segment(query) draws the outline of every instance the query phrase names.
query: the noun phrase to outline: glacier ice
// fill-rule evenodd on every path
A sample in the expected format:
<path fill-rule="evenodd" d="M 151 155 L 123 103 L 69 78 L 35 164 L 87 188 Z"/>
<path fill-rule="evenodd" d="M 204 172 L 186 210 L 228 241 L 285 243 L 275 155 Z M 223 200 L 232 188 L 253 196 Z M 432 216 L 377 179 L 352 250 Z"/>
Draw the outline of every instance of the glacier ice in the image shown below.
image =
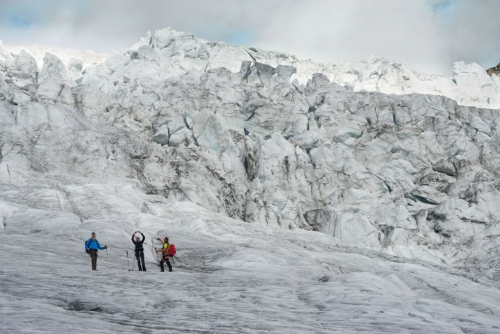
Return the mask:
<path fill-rule="evenodd" d="M 164 29 L 149 34 L 132 48 L 105 55 L 66 49 L 0 46 L 0 227 L 2 286 L 0 302 L 4 310 L 1 325 L 6 331 L 18 332 L 24 320 L 42 321 L 41 330 L 60 333 L 93 328 L 82 320 L 92 318 L 103 332 L 158 331 L 234 332 L 234 328 L 246 328 L 248 332 L 388 332 L 497 333 L 500 327 L 499 314 L 500 159 L 499 94 L 500 82 L 476 65 L 456 64 L 453 79 L 416 73 L 397 63 L 374 57 L 364 61 L 327 64 L 299 60 L 291 55 L 200 40 L 190 34 Z M 151 273 L 141 276 L 126 270 L 126 250 L 131 250 L 130 234 L 140 228 L 148 237 L 147 263 L 155 263 L 153 238 L 167 234 L 178 247 L 179 257 L 172 276 Z M 110 245 L 109 256 L 101 252 L 100 270 L 92 277 L 81 243 L 95 229 L 101 242 Z"/>
<path fill-rule="evenodd" d="M 453 64 L 453 77 L 445 77 L 413 71 L 400 63 L 372 55 L 366 59 L 354 61 L 342 61 L 324 64 L 309 60 L 302 60 L 292 55 L 281 52 L 263 50 L 255 47 L 232 46 L 222 42 L 212 42 L 197 38 L 190 34 L 176 31 L 170 28 L 150 32 L 130 49 L 119 50 L 108 54 L 62 48 L 57 48 L 34 45 L 24 46 L 0 45 L 0 59 L 7 63 L 12 61 L 12 54 L 17 55 L 23 50 L 32 56 L 40 69 L 43 64 L 43 59 L 48 52 L 58 56 L 66 67 L 73 68 L 75 61 L 80 62 L 83 70 L 104 63 L 109 59 L 124 53 L 131 59 L 147 59 L 153 62 L 159 62 L 165 76 L 174 76 L 196 69 L 202 71 L 223 67 L 233 72 L 239 71 L 242 63 L 253 61 L 274 67 L 285 80 L 292 79 L 304 85 L 317 73 L 324 74 L 330 81 L 357 92 L 377 92 L 401 95 L 416 93 L 444 96 L 451 98 L 461 105 L 500 109 L 500 77 L 494 75 L 490 76 L 479 64 L 466 64 L 460 61 Z M 80 78 L 81 70 L 68 73 L 75 80 Z M 145 65 L 141 70 L 143 76 L 148 69 Z M 157 54 L 149 51 L 151 48 L 158 50 Z M 127 76 L 119 80 L 130 80 Z M 145 64 L 136 64 L 139 68 Z"/>

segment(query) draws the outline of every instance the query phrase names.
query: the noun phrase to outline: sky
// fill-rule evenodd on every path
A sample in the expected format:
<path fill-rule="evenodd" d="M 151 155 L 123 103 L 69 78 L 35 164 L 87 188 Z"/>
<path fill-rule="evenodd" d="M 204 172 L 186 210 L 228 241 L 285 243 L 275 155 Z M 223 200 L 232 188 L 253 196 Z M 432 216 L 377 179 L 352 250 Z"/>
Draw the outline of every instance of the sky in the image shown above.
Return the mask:
<path fill-rule="evenodd" d="M 180 31 L 192 32 L 195 36 L 210 40 L 257 47 L 295 54 L 300 58 L 328 62 L 362 59 L 373 54 L 401 62 L 411 68 L 422 72 L 448 75 L 452 74 L 452 63 L 456 61 L 475 62 L 486 68 L 494 66 L 500 62 L 500 0 L 244 0 L 175 0 L 0 0 L 0 38 L 4 43 L 16 45 L 33 44 L 67 47 L 105 52 L 120 48 L 128 48 L 148 32 L 168 26 Z"/>

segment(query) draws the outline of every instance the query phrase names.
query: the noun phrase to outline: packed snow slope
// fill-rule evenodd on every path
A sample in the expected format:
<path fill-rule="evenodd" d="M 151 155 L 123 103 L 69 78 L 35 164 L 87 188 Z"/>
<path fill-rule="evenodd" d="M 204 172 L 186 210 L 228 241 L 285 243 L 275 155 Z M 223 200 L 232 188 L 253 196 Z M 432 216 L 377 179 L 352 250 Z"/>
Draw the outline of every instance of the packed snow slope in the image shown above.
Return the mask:
<path fill-rule="evenodd" d="M 472 108 L 444 96 L 415 94 L 389 95 L 330 81 L 331 74 L 313 73 L 316 63 L 295 61 L 292 56 L 197 40 L 191 35 L 167 29 L 157 31 L 129 50 L 119 51 L 94 67 L 88 59 L 63 60 L 48 52 L 40 68 L 28 49 L 14 53 L 0 48 L 0 243 L 2 327 L 6 332 L 40 331 L 53 332 L 111 331 L 156 333 L 169 329 L 177 332 L 418 333 L 498 333 L 500 329 L 499 255 L 500 243 L 500 145 L 499 110 Z M 151 238 L 168 235 L 180 250 L 174 273 L 158 274 Z M 127 272 L 126 250 L 132 251 L 131 233 L 138 229 L 148 234 L 147 273 Z M 482 72 L 455 86 L 479 92 L 474 101 L 478 106 L 499 97 L 482 88 L 484 74 L 494 88 L 498 78 Z M 82 244 L 95 230 L 101 243 L 110 245 L 109 255 L 101 251 L 98 273 L 92 273 Z"/>

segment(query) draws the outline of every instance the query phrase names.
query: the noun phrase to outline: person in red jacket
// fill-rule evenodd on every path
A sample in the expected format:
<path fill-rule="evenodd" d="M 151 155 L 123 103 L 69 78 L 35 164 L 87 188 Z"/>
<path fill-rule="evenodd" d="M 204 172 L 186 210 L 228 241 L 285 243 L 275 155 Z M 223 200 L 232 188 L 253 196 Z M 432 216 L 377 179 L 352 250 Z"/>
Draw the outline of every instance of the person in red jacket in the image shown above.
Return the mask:
<path fill-rule="evenodd" d="M 169 272 L 172 272 L 172 266 L 169 259 L 168 249 L 169 247 L 169 240 L 166 236 L 163 241 L 161 238 L 158 238 L 159 241 L 163 243 L 163 245 L 162 249 L 157 249 L 156 252 L 159 253 L 161 252 L 162 254 L 162 259 L 160 262 L 161 273 L 162 272 L 164 272 L 164 263 L 166 262 L 169 269 Z"/>

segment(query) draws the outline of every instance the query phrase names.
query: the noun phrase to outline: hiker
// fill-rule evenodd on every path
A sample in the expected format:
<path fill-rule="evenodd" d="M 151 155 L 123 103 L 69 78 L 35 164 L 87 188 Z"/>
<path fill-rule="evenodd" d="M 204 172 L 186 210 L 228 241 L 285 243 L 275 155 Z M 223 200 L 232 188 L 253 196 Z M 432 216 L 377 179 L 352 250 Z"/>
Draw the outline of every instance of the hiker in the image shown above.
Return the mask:
<path fill-rule="evenodd" d="M 92 270 L 96 270 L 97 264 L 98 250 L 108 249 L 106 244 L 103 248 L 98 241 L 97 241 L 95 232 L 92 232 L 91 237 L 85 244 L 85 248 L 87 253 L 91 256 L 92 262 Z"/>
<path fill-rule="evenodd" d="M 134 243 L 135 247 L 135 256 L 137 260 L 139 271 L 146 271 L 146 269 L 144 259 L 144 253 L 143 244 L 145 240 L 145 237 L 143 233 L 139 231 L 137 231 L 132 234 L 132 242 Z M 134 236 L 139 232 L 142 236 L 142 242 L 139 236 L 137 236 L 134 241 Z M 141 264 L 141 260 L 142 262 L 142 267 Z"/>
<path fill-rule="evenodd" d="M 161 273 L 162 272 L 164 272 L 164 263 L 166 262 L 169 269 L 169 272 L 172 272 L 172 266 L 169 259 L 168 249 L 169 247 L 169 240 L 166 236 L 163 241 L 161 238 L 158 238 L 159 241 L 162 242 L 163 246 L 163 248 L 159 250 L 157 248 L 156 252 L 158 253 L 161 252 L 162 254 L 162 258 L 160 262 Z"/>

